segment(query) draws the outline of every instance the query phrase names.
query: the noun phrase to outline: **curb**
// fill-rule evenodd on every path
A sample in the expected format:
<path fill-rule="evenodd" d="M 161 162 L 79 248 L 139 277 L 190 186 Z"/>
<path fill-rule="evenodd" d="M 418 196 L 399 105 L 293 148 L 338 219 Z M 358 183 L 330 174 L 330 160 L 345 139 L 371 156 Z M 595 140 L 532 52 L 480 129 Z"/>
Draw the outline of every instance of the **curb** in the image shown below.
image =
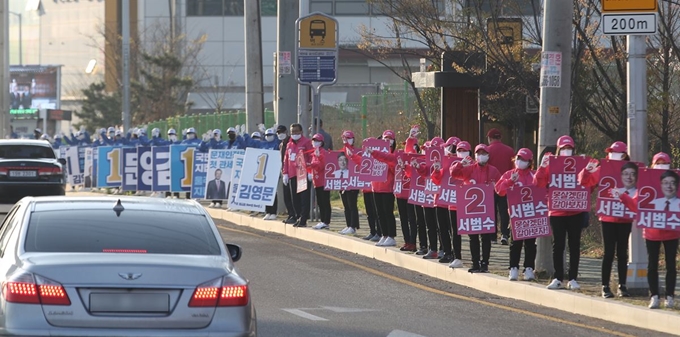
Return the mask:
<path fill-rule="evenodd" d="M 240 226 L 249 227 L 257 230 L 277 233 L 301 240 L 315 243 L 371 258 L 435 278 L 471 288 L 494 295 L 521 300 L 526 302 L 615 323 L 680 336 L 680 315 L 663 310 L 652 310 L 626 303 L 616 302 L 572 292 L 567 290 L 547 290 L 544 285 L 520 281 L 512 282 L 503 277 L 492 274 L 472 274 L 462 269 L 451 269 L 445 264 L 429 261 L 401 252 L 395 248 L 376 247 L 357 238 L 343 236 L 326 231 L 318 231 L 308 228 L 296 228 L 277 221 L 267 221 L 247 215 L 223 210 L 205 208 L 213 218 L 228 221 Z"/>

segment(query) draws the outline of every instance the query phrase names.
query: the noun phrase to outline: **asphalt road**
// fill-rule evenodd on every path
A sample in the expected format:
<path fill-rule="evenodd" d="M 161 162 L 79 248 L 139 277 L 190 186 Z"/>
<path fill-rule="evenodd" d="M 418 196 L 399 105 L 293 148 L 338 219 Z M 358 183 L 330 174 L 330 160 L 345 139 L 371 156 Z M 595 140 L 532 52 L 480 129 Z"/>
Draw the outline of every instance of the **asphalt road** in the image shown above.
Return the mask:
<path fill-rule="evenodd" d="M 259 336 L 386 336 L 390 337 L 513 336 L 547 336 L 556 337 L 589 336 L 665 336 L 659 333 L 575 315 L 523 302 L 497 297 L 464 287 L 437 280 L 357 255 L 271 233 L 260 232 L 218 220 L 225 242 L 238 244 L 244 249 L 243 258 L 235 264 L 251 282 L 251 292 L 257 311 Z"/>

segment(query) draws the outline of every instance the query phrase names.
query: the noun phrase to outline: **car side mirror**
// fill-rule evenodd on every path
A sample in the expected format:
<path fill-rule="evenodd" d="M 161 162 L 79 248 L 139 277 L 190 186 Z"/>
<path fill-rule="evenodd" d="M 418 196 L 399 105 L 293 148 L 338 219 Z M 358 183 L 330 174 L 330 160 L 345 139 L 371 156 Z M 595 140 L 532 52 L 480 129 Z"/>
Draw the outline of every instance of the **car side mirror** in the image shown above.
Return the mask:
<path fill-rule="evenodd" d="M 233 262 L 237 262 L 241 257 L 242 253 L 242 249 L 240 246 L 233 244 L 226 244 L 227 250 L 229 251 L 231 258 Z"/>
<path fill-rule="evenodd" d="M 65 158 L 59 158 L 58 161 L 62 166 L 65 166 L 67 163 Z"/>

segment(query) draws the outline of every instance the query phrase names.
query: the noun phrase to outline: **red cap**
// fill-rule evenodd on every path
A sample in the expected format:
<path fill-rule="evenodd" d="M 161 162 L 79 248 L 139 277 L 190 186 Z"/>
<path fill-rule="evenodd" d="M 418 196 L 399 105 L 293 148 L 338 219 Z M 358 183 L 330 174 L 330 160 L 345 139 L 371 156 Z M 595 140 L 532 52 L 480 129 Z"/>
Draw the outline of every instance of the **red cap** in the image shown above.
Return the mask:
<path fill-rule="evenodd" d="M 391 130 L 387 130 L 383 132 L 382 136 L 383 140 L 385 138 L 390 138 L 394 140 L 395 138 L 395 133 Z"/>
<path fill-rule="evenodd" d="M 496 129 L 497 128 L 493 128 L 489 130 L 487 134 L 487 137 L 496 139 L 501 137 L 501 133 L 500 130 Z"/>
<path fill-rule="evenodd" d="M 445 143 L 443 139 L 440 137 L 435 137 L 430 141 L 431 146 L 436 147 L 441 147 Z"/>
<path fill-rule="evenodd" d="M 517 153 L 517 157 L 518 157 L 526 161 L 529 161 L 533 159 L 533 154 L 531 150 L 527 148 L 520 148 Z"/>
<path fill-rule="evenodd" d="M 452 146 L 450 145 L 456 146 L 460 141 L 460 139 L 456 137 L 449 137 L 444 145 L 445 147 Z"/>
<path fill-rule="evenodd" d="M 652 163 L 652 165 L 656 164 L 658 160 L 664 160 L 665 162 L 670 164 L 671 163 L 670 156 L 667 154 L 663 152 L 659 152 L 653 156 Z"/>
<path fill-rule="evenodd" d="M 324 140 L 324 136 L 322 134 L 318 133 L 316 133 L 312 138 L 312 140 L 315 140 L 323 142 Z"/>
<path fill-rule="evenodd" d="M 457 150 L 461 149 L 469 151 L 471 150 L 471 145 L 466 141 L 462 141 L 457 144 Z"/>
<path fill-rule="evenodd" d="M 488 153 L 489 152 L 488 148 L 486 144 L 480 144 L 475 147 L 475 151 L 474 152 L 476 153 L 481 150 L 482 150 Z"/>
<path fill-rule="evenodd" d="M 346 130 L 348 131 L 343 131 L 342 136 L 340 137 L 345 138 L 354 138 L 354 135 L 352 131 Z"/>
<path fill-rule="evenodd" d="M 610 152 L 623 153 L 627 153 L 627 146 L 624 142 L 618 141 L 617 141 L 613 143 L 609 148 L 605 149 L 605 152 L 610 153 Z"/>
<path fill-rule="evenodd" d="M 573 149 L 575 146 L 575 144 L 573 140 L 570 136 L 566 135 L 564 135 L 559 138 L 557 142 L 557 148 L 560 149 L 563 147 L 567 146 L 571 146 Z"/>

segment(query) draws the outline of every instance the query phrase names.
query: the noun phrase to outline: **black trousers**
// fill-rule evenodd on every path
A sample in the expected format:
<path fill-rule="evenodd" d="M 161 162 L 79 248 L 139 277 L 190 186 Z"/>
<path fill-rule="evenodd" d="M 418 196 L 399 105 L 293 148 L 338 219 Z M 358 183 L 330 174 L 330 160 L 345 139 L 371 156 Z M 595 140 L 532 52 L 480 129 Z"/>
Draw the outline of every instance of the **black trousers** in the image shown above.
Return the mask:
<path fill-rule="evenodd" d="M 296 217 L 297 215 L 293 202 L 291 188 L 291 179 L 287 185 L 283 185 L 283 197 L 285 206 L 289 217 Z"/>
<path fill-rule="evenodd" d="M 449 219 L 450 217 L 452 227 L 451 228 L 452 245 L 453 247 L 452 252 L 454 256 L 454 259 L 458 259 L 462 260 L 462 237 L 458 234 L 457 225 L 457 210 L 449 210 Z"/>
<path fill-rule="evenodd" d="M 425 217 L 424 211 L 424 207 L 417 205 L 413 205 L 415 210 L 416 216 L 417 231 L 420 248 L 428 248 L 427 239 L 427 233 Z"/>
<path fill-rule="evenodd" d="M 452 254 L 451 237 L 451 220 L 449 216 L 448 208 L 442 207 L 436 207 L 436 213 L 439 232 L 439 236 L 441 241 L 441 248 L 445 254 Z"/>
<path fill-rule="evenodd" d="M 330 224 L 331 214 L 330 191 L 326 191 L 323 186 L 315 188 L 316 194 L 316 200 L 319 210 L 319 218 L 322 222 L 326 224 Z"/>
<path fill-rule="evenodd" d="M 343 204 L 345 217 L 346 221 L 346 226 L 354 228 L 358 228 L 359 218 L 357 204 L 358 190 L 350 190 L 346 191 L 341 191 L 341 199 Z"/>
<path fill-rule="evenodd" d="M 550 216 L 549 219 L 553 234 L 553 242 L 552 253 L 553 263 L 555 270 L 553 277 L 558 280 L 564 281 L 564 253 L 566 244 L 565 241 L 568 237 L 569 251 L 569 267 L 568 274 L 569 280 L 576 280 L 578 276 L 578 271 L 580 259 L 580 250 L 581 232 L 583 228 L 584 215 L 581 213 L 569 216 Z"/>
<path fill-rule="evenodd" d="M 658 269 L 660 250 L 662 243 L 664 247 L 666 267 L 665 292 L 666 296 L 674 296 L 677 276 L 676 265 L 676 258 L 678 246 L 678 239 L 672 239 L 674 240 L 660 241 L 655 241 L 645 240 L 648 253 L 648 274 L 647 276 L 650 292 L 652 296 L 659 295 L 659 277 Z"/>
<path fill-rule="evenodd" d="M 470 250 L 473 264 L 478 265 L 476 264 L 488 265 L 491 249 L 491 241 L 496 238 L 496 233 L 489 233 L 487 234 L 477 234 L 469 235 L 470 243 Z M 480 235 L 481 237 L 481 241 L 482 255 L 480 260 Z"/>
<path fill-rule="evenodd" d="M 510 219 L 508 209 L 507 197 L 502 197 L 497 194 L 494 194 L 495 202 L 495 206 L 497 215 L 497 221 L 500 227 L 501 234 L 507 238 L 509 238 L 510 234 L 509 227 Z"/>
<path fill-rule="evenodd" d="M 380 225 L 383 236 L 391 237 L 392 238 L 396 237 L 396 221 L 394 215 L 394 207 L 395 199 L 394 194 L 390 192 L 386 193 L 374 193 L 375 203 L 378 217 L 378 221 Z"/>
<path fill-rule="evenodd" d="M 277 214 L 278 212 L 278 198 L 275 194 L 274 199 L 274 204 L 273 202 L 272 206 L 266 206 L 265 209 L 265 213 L 268 214 Z"/>
<path fill-rule="evenodd" d="M 367 221 L 369 225 L 370 235 L 376 235 L 382 236 L 382 232 L 379 225 L 378 220 L 377 212 L 375 204 L 375 198 L 373 192 L 363 192 L 364 199 L 364 203 L 367 217 Z"/>
<path fill-rule="evenodd" d="M 604 247 L 604 255 L 602 263 L 601 280 L 603 285 L 610 286 L 610 281 L 612 268 L 614 257 L 616 251 L 618 277 L 619 279 L 619 285 L 626 285 L 628 266 L 627 268 L 628 258 L 628 242 L 632 227 L 632 223 L 615 223 L 602 221 L 602 231 Z"/>
<path fill-rule="evenodd" d="M 310 192 L 311 186 L 311 182 L 307 180 L 308 187 L 306 190 L 300 193 L 297 193 L 297 178 L 291 178 L 289 182 L 291 191 L 291 196 L 293 203 L 295 209 L 296 219 L 298 219 L 300 224 L 306 225 L 307 220 L 309 219 L 310 211 L 311 196 Z"/>
<path fill-rule="evenodd" d="M 405 243 L 415 245 L 416 241 L 416 235 L 417 225 L 415 209 L 414 205 L 408 204 L 408 200 L 403 198 L 397 198 L 397 204 L 401 225 L 402 232 L 404 239 Z"/>
<path fill-rule="evenodd" d="M 429 243 L 428 248 L 433 251 L 438 251 L 438 243 L 439 231 L 438 227 L 436 209 L 434 208 L 423 207 L 424 212 L 425 216 L 425 221 L 427 229 L 427 234 Z"/>
<path fill-rule="evenodd" d="M 519 263 L 520 263 L 522 247 L 524 247 L 525 253 L 524 268 L 530 268 L 535 269 L 535 261 L 537 252 L 536 239 L 532 238 L 533 239 L 519 240 L 512 240 L 510 244 L 510 268 L 519 268 Z"/>

